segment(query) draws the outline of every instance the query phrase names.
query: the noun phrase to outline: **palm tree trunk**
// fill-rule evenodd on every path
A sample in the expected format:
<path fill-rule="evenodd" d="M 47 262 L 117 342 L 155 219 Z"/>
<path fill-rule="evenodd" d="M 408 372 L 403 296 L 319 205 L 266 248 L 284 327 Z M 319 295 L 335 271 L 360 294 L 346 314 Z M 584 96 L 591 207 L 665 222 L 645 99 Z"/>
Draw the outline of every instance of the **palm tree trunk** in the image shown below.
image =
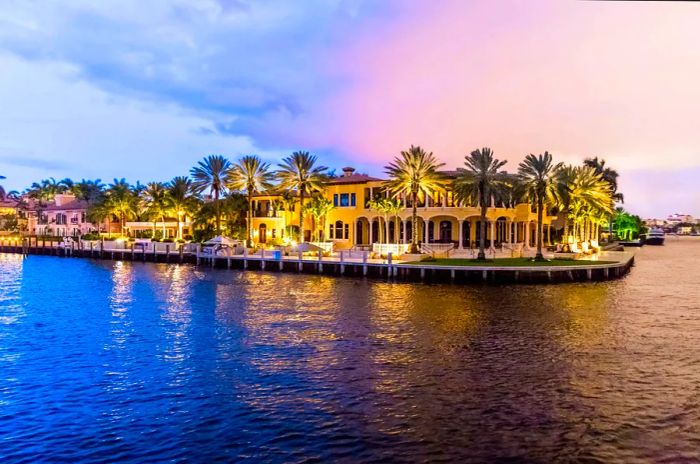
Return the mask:
<path fill-rule="evenodd" d="M 480 222 L 479 229 L 480 227 L 479 249 L 477 257 L 478 260 L 485 260 L 486 258 L 485 252 L 486 230 L 486 221 L 487 207 L 483 187 L 480 187 Z"/>
<path fill-rule="evenodd" d="M 389 217 L 388 215 L 384 217 L 386 232 L 385 242 L 388 244 L 390 243 L 389 236 L 390 231 L 389 222 Z"/>
<path fill-rule="evenodd" d="M 181 222 L 179 210 L 176 214 L 177 230 L 176 234 L 178 240 L 182 240 Z"/>
<path fill-rule="evenodd" d="M 221 235 L 220 218 L 219 192 L 219 190 L 215 188 L 214 192 L 215 214 L 216 231 L 216 235 Z"/>
<path fill-rule="evenodd" d="M 165 219 L 164 214 L 162 217 L 161 215 L 162 227 L 162 234 L 163 238 L 166 238 L 166 232 Z"/>
<path fill-rule="evenodd" d="M 537 235 L 537 249 L 536 253 L 535 260 L 539 261 L 543 261 L 544 257 L 542 253 L 542 234 L 543 210 L 544 208 L 542 196 L 538 194 L 538 200 Z"/>
<path fill-rule="evenodd" d="M 248 201 L 247 224 L 247 247 L 251 248 L 253 246 L 252 239 L 252 193 L 249 187 L 248 190 Z"/>
<path fill-rule="evenodd" d="M 567 241 L 565 242 L 568 243 L 569 229 L 569 208 L 568 204 L 563 206 L 565 207 L 563 209 L 564 213 L 564 222 L 563 241 Z"/>
<path fill-rule="evenodd" d="M 395 221 L 395 241 L 398 246 L 400 243 L 400 237 L 402 229 L 402 225 L 399 220 L 399 216 L 397 214 L 394 219 Z"/>
<path fill-rule="evenodd" d="M 299 232 L 300 236 L 299 243 L 304 243 L 304 220 L 303 222 L 304 216 L 303 210 L 304 204 L 304 190 L 300 188 L 300 200 L 299 223 Z"/>
<path fill-rule="evenodd" d="M 411 254 L 417 254 L 418 252 L 417 237 L 418 233 L 417 214 L 417 192 L 412 192 L 412 235 L 410 251 Z"/>

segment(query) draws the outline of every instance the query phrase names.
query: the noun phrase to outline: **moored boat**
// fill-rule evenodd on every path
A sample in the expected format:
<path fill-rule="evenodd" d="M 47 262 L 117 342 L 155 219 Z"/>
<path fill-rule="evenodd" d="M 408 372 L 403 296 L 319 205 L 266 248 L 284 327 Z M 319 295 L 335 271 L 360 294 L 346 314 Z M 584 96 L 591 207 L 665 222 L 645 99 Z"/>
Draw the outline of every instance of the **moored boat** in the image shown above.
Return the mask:
<path fill-rule="evenodd" d="M 658 228 L 652 228 L 648 233 L 644 235 L 644 245 L 663 245 L 665 240 L 665 233 L 662 229 Z"/>

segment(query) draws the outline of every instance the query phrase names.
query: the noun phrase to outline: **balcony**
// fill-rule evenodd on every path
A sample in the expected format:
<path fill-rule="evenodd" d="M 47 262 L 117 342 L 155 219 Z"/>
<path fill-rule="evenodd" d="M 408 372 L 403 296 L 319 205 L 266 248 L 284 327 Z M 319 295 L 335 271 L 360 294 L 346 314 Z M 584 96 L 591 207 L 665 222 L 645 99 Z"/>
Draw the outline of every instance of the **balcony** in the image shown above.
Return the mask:
<path fill-rule="evenodd" d="M 252 215 L 256 218 L 281 218 L 282 216 L 283 211 L 263 210 L 255 210 Z"/>

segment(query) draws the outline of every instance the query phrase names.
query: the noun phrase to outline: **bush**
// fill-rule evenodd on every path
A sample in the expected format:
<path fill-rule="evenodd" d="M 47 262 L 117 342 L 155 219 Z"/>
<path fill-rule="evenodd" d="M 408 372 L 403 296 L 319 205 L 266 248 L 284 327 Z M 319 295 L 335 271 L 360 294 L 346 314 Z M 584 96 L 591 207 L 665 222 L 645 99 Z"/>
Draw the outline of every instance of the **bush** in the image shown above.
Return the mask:
<path fill-rule="evenodd" d="M 189 234 L 184 236 L 184 241 L 191 241 L 193 240 L 193 236 Z"/>
<path fill-rule="evenodd" d="M 101 238 L 100 234 L 97 232 L 91 232 L 81 236 L 81 239 L 84 240 L 100 240 Z"/>
<path fill-rule="evenodd" d="M 421 257 L 420 261 L 423 262 L 435 262 L 436 260 L 437 259 L 432 256 L 424 256 L 426 257 Z"/>
<path fill-rule="evenodd" d="M 167 237 L 163 239 L 162 238 L 161 242 L 166 243 L 173 243 L 175 240 L 173 238 Z"/>

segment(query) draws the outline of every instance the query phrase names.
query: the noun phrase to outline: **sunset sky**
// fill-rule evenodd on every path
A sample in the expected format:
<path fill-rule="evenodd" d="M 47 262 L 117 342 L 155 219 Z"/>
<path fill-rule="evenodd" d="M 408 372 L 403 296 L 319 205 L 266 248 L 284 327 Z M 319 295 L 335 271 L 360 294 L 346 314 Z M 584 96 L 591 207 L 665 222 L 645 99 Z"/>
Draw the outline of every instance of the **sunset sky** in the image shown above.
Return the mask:
<path fill-rule="evenodd" d="M 296 149 L 310 150 L 332 169 L 350 165 L 374 175 L 401 150 L 415 143 L 433 152 L 451 168 L 461 165 L 464 155 L 477 147 L 490 146 L 513 172 L 524 154 L 551 151 L 559 160 L 578 163 L 586 156 L 600 156 L 619 171 L 627 209 L 648 218 L 683 211 L 700 217 L 700 4 L 689 2 L 504 1 L 316 0 L 224 1 L 54 1 L 0 2 L 0 175 L 7 190 L 26 188 L 30 182 L 51 176 L 94 179 L 165 180 L 185 173 L 201 157 L 218 152 L 233 159 L 253 152 L 272 162 Z"/>

